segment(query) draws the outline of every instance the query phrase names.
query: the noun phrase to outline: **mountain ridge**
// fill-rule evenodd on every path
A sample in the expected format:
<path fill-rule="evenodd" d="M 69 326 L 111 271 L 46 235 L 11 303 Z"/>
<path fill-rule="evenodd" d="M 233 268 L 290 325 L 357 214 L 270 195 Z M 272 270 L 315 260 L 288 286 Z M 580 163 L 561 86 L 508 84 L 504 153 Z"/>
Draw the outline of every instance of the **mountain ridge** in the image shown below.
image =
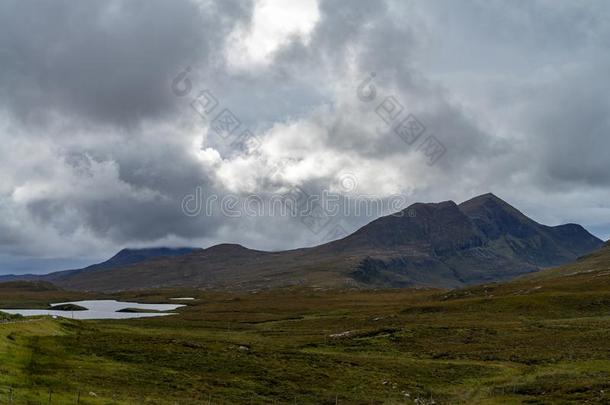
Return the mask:
<path fill-rule="evenodd" d="M 183 255 L 158 257 L 133 263 L 82 269 L 76 272 L 53 273 L 43 278 L 64 288 L 105 291 L 173 286 L 206 288 L 247 289 L 271 288 L 292 285 L 309 285 L 321 287 L 354 286 L 365 288 L 384 287 L 459 287 L 474 284 L 506 280 L 544 268 L 568 263 L 600 247 L 602 242 L 579 225 L 567 224 L 554 227 L 539 224 L 493 194 L 487 193 L 458 204 L 450 200 L 437 203 L 416 203 L 399 212 L 378 218 L 344 238 L 314 247 L 275 252 L 254 250 L 235 244 L 220 244 L 204 249 L 196 249 Z"/>

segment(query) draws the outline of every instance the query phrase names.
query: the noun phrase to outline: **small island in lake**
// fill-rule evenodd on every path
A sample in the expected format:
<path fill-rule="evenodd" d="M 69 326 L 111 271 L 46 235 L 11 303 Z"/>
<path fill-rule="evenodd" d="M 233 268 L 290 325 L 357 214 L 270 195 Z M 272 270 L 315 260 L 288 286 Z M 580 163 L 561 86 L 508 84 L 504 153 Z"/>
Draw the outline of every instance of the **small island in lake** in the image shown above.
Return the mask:
<path fill-rule="evenodd" d="M 115 312 L 126 313 L 163 313 L 163 311 L 155 310 L 151 309 L 133 308 L 124 308 L 117 311 Z"/>
<path fill-rule="evenodd" d="M 62 311 L 84 311 L 88 310 L 88 309 L 78 305 L 67 303 L 69 304 L 65 304 L 55 305 L 56 306 L 51 305 L 49 309 L 53 310 Z"/>

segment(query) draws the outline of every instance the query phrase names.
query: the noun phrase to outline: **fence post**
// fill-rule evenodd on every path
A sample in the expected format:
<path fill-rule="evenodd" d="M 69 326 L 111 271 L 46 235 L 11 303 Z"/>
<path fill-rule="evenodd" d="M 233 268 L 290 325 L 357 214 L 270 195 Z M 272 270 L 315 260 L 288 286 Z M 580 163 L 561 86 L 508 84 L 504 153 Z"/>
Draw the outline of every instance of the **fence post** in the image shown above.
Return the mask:
<path fill-rule="evenodd" d="M 49 390 L 49 395 L 48 404 L 51 405 L 52 397 L 52 391 L 50 387 Z"/>
<path fill-rule="evenodd" d="M 9 387 L 9 389 L 8 404 L 10 405 L 12 404 L 13 392 L 13 388 L 11 387 L 13 386 Z"/>
<path fill-rule="evenodd" d="M 77 401 L 77 405 L 80 404 L 80 400 L 81 392 L 82 391 L 78 390 Z"/>

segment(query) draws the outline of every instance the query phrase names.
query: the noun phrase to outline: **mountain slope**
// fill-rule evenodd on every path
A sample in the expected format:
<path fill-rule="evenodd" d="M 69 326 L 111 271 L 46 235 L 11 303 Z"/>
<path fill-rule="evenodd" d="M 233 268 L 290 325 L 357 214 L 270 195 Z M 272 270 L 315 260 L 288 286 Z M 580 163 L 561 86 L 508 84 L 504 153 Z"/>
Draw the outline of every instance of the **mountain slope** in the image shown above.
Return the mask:
<path fill-rule="evenodd" d="M 577 261 L 562 266 L 542 271 L 525 276 L 518 280 L 525 280 L 538 281 L 566 279 L 570 278 L 574 279 L 578 278 L 597 279 L 599 283 L 606 283 L 610 282 L 610 241 L 607 241 L 599 250 L 581 257 Z"/>
<path fill-rule="evenodd" d="M 445 295 L 447 299 L 457 299 L 483 297 L 512 297 L 516 299 L 521 296 L 540 296 L 558 294 L 562 296 L 553 305 L 558 308 L 587 310 L 592 309 L 606 311 L 610 306 L 610 298 L 608 294 L 610 283 L 610 241 L 599 249 L 592 253 L 586 255 L 571 263 L 518 277 L 513 280 L 502 283 L 485 284 L 453 291 Z M 581 297 L 578 301 L 574 301 L 573 295 Z"/>
<path fill-rule="evenodd" d="M 263 252 L 248 249 L 238 245 L 220 245 L 177 257 L 166 257 L 129 264 L 52 276 L 52 281 L 65 288 L 108 290 L 177 286 L 220 288 L 265 288 L 292 285 L 311 285 L 325 287 L 352 285 L 363 287 L 408 287 L 417 286 L 454 287 L 505 280 L 546 267 L 567 263 L 600 247 L 602 242 L 578 225 L 551 227 L 539 224 L 494 195 L 485 194 L 458 205 L 451 201 L 430 204 L 418 203 L 398 213 L 377 219 L 345 238 L 316 247 L 279 252 Z"/>

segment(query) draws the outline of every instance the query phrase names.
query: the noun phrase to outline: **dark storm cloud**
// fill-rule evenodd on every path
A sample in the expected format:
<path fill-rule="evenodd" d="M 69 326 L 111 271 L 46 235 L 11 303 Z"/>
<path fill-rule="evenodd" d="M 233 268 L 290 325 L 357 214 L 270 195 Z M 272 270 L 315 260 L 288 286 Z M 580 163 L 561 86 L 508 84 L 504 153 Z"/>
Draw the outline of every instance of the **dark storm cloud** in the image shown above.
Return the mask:
<path fill-rule="evenodd" d="M 0 3 L 0 44 L 2 63 L 0 70 L 0 87 L 3 93 L 2 101 L 18 116 L 27 121 L 40 119 L 53 110 L 74 118 L 98 120 L 104 123 L 131 124 L 148 117 L 158 118 L 173 109 L 173 95 L 167 91 L 167 82 L 186 64 L 196 62 L 204 66 L 211 60 L 219 59 L 219 46 L 237 21 L 248 16 L 248 3 L 224 2 L 199 4 L 187 1 L 139 0 L 132 1 L 80 2 L 65 0 L 50 2 L 8 0 Z"/>
<path fill-rule="evenodd" d="M 580 185 L 606 187 L 610 186 L 610 161 L 607 157 L 607 151 L 610 147 L 610 101 L 608 97 L 610 85 L 603 81 L 598 81 L 610 67 L 608 61 L 601 61 L 595 69 L 580 66 L 544 84 L 536 84 L 528 86 L 530 97 L 523 105 L 523 119 L 520 124 L 524 129 L 536 134 L 531 141 L 531 146 L 537 151 L 540 161 L 540 186 L 552 188 L 574 187 Z"/>

